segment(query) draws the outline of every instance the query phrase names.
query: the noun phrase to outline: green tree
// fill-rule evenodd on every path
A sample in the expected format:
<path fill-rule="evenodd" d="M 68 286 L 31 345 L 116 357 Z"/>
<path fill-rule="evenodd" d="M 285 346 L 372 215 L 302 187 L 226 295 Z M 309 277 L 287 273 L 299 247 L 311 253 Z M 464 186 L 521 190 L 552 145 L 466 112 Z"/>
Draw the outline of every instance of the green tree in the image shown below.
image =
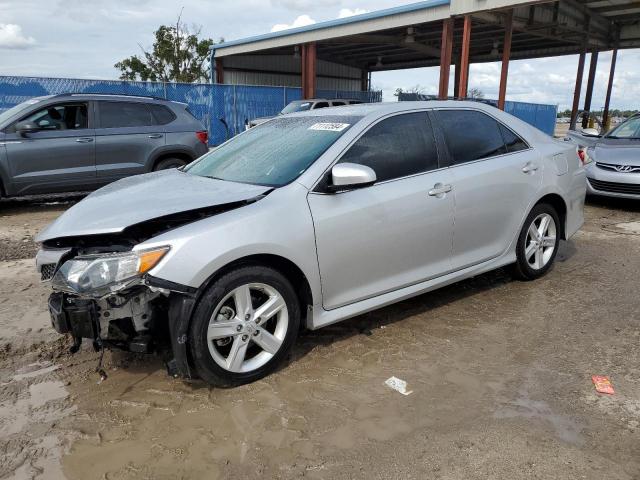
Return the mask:
<path fill-rule="evenodd" d="M 121 71 L 120 79 L 129 80 L 154 81 L 191 83 L 198 82 L 206 82 L 210 80 L 208 60 L 209 56 L 209 47 L 215 43 L 212 39 L 199 39 L 201 28 L 196 26 L 190 29 L 182 22 L 180 14 L 175 25 L 162 25 L 155 32 L 155 41 L 151 50 L 147 50 L 140 45 L 142 56 L 134 55 L 123 60 L 113 65 Z"/>

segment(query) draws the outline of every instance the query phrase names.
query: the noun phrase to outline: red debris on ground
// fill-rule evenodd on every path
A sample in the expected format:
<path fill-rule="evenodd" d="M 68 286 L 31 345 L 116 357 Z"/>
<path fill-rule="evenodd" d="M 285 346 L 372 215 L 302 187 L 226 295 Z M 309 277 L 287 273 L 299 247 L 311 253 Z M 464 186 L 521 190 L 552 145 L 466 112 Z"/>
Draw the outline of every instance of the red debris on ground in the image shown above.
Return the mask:
<path fill-rule="evenodd" d="M 614 394 L 614 389 L 608 377 L 606 376 L 601 376 L 593 375 L 592 380 L 595 386 L 597 392 L 612 395 Z"/>

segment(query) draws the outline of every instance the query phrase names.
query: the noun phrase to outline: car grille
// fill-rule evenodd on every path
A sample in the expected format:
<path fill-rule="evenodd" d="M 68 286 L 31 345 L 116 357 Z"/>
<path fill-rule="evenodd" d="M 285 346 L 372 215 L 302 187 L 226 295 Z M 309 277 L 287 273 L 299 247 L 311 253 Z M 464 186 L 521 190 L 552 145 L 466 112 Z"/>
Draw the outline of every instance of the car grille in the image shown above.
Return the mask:
<path fill-rule="evenodd" d="M 623 173 L 640 173 L 640 166 L 619 165 L 596 162 L 596 166 L 603 169 L 616 172 Z"/>
<path fill-rule="evenodd" d="M 631 184 L 623 183 L 611 182 L 596 180 L 589 178 L 588 180 L 592 187 L 596 190 L 608 192 L 625 194 L 640 195 L 640 184 Z"/>
<path fill-rule="evenodd" d="M 43 281 L 50 280 L 53 276 L 55 272 L 56 263 L 51 263 L 49 264 L 45 264 L 41 265 L 41 280 Z"/>

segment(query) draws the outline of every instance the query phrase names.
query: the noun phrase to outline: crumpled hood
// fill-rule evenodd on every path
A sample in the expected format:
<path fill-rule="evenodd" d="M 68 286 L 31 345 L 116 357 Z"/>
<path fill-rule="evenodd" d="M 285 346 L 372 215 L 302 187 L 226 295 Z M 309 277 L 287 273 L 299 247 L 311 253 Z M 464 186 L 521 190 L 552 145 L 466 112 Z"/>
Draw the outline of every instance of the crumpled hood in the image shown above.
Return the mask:
<path fill-rule="evenodd" d="M 640 140 L 608 139 L 605 138 L 596 144 L 594 154 L 595 160 L 599 162 L 617 165 L 627 165 L 640 166 Z"/>
<path fill-rule="evenodd" d="M 172 169 L 126 178 L 112 183 L 94 192 L 65 212 L 36 237 L 36 241 L 41 242 L 57 238 L 87 235 L 117 233 L 132 225 L 156 218 L 206 207 L 213 207 L 252 199 L 268 192 L 273 188 L 217 180 L 198 176 Z"/>

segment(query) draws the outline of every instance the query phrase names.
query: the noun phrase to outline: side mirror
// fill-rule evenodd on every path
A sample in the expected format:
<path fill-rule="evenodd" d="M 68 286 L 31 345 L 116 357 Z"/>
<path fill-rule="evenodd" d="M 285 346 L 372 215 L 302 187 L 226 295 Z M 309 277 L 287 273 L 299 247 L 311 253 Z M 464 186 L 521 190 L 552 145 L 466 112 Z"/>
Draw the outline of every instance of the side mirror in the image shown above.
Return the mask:
<path fill-rule="evenodd" d="M 588 136 L 598 136 L 600 135 L 598 130 L 594 128 L 587 128 L 582 130 L 582 134 Z"/>
<path fill-rule="evenodd" d="M 24 121 L 26 122 L 18 122 L 16 125 L 16 132 L 22 136 L 26 136 L 30 133 L 40 130 L 40 129 L 37 124 L 36 124 L 32 122 L 28 122 Z"/>
<path fill-rule="evenodd" d="M 374 170 L 367 166 L 353 163 L 340 163 L 332 167 L 331 174 L 331 184 L 327 187 L 331 191 L 338 191 L 353 188 L 360 188 L 372 185 L 376 182 L 377 178 Z"/>

